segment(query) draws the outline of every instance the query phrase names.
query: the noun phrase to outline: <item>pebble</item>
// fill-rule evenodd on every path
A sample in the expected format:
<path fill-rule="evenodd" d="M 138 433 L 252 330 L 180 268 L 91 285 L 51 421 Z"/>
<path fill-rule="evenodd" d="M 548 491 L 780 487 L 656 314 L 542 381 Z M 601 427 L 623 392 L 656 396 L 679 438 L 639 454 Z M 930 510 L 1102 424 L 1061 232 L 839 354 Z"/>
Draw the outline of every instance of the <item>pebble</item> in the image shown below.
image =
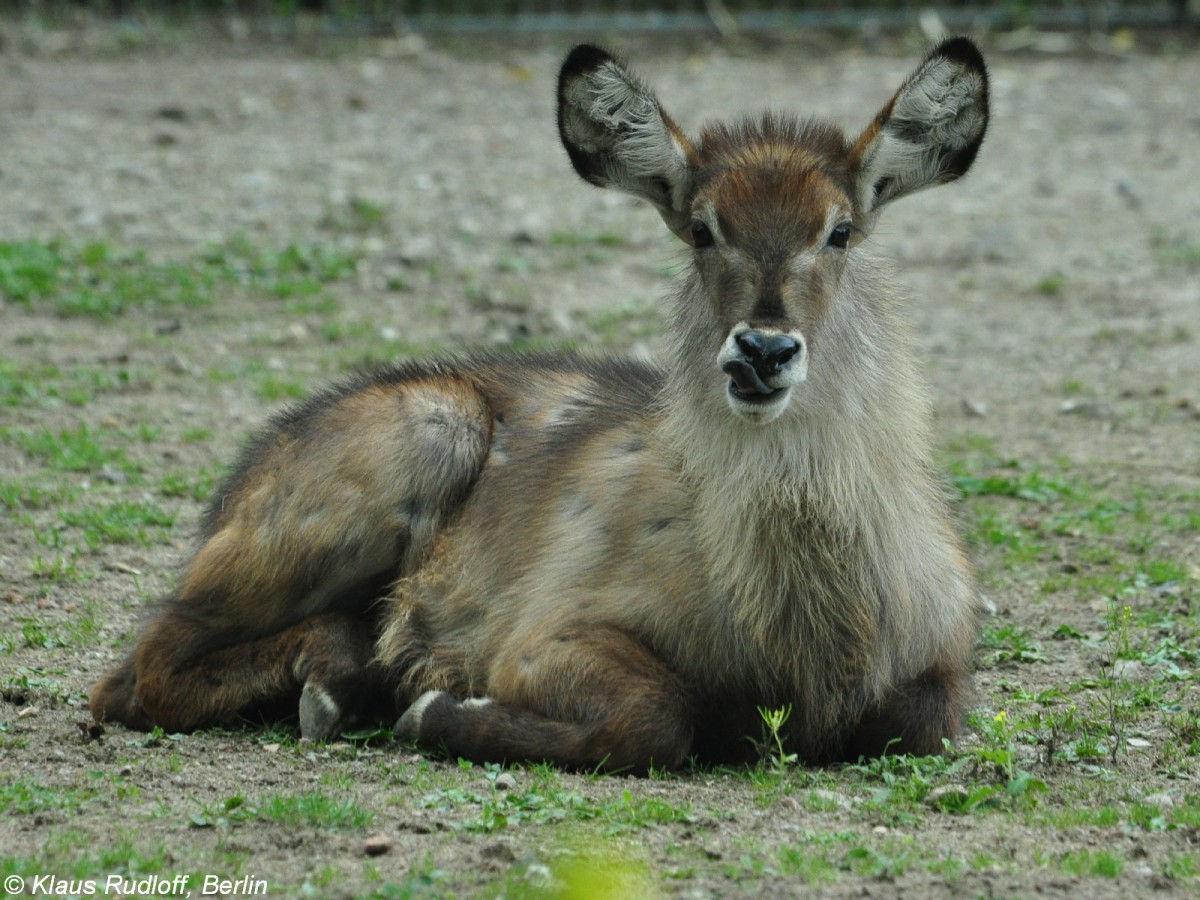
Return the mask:
<path fill-rule="evenodd" d="M 385 854 L 391 849 L 392 843 L 391 839 L 384 835 L 377 834 L 368 836 L 364 844 L 365 853 L 369 856 L 377 856 Z"/>
<path fill-rule="evenodd" d="M 1117 659 L 1113 665 L 1113 675 L 1117 680 L 1130 682 L 1140 680 L 1144 675 L 1144 665 L 1139 661 L 1135 660 Z"/>
<path fill-rule="evenodd" d="M 924 800 L 926 805 L 936 808 L 942 808 L 953 804 L 946 801 L 965 801 L 970 794 L 965 786 L 958 784 L 945 784 L 934 788 L 927 794 Z"/>
<path fill-rule="evenodd" d="M 106 465 L 101 467 L 96 476 L 97 480 L 115 485 L 125 485 L 128 481 L 128 476 L 125 472 Z"/>
<path fill-rule="evenodd" d="M 1161 810 L 1166 811 L 1174 808 L 1176 804 L 1175 800 L 1169 793 L 1162 792 L 1146 795 L 1142 800 L 1143 803 L 1156 807 Z"/>
<path fill-rule="evenodd" d="M 841 810 L 848 810 L 852 808 L 854 804 L 853 800 L 837 792 L 824 789 L 814 789 L 809 792 L 809 797 L 813 800 L 823 805 L 831 805 Z"/>

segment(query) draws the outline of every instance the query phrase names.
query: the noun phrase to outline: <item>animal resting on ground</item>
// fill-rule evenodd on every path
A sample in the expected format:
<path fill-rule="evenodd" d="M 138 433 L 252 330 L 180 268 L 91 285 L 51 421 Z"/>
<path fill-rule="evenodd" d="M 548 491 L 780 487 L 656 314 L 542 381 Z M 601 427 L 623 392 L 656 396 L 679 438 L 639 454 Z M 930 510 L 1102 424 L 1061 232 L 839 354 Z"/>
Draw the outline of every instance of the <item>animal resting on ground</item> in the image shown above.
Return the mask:
<path fill-rule="evenodd" d="M 644 83 L 608 52 L 584 44 L 568 54 L 558 80 L 558 126 L 570 160 L 584 180 L 646 199 L 689 248 L 690 263 L 670 301 L 663 364 L 562 354 L 488 355 L 401 364 L 345 380 L 275 417 L 213 496 L 194 557 L 128 657 L 92 689 L 93 716 L 138 728 L 193 729 L 261 704 L 298 698 L 301 735 L 329 739 L 359 715 L 400 715 L 395 734 L 476 761 L 545 760 L 567 767 L 631 770 L 753 758 L 763 708 L 793 710 L 781 733 L 785 750 L 812 764 L 896 751 L 936 754 L 956 732 L 970 700 L 972 661 L 981 605 L 939 481 L 930 469 L 929 404 L 895 288 L 861 243 L 890 201 L 964 175 L 976 157 L 989 117 L 983 57 L 967 38 L 952 38 L 935 47 L 861 135 L 851 141 L 834 126 L 767 114 L 685 136 Z"/>

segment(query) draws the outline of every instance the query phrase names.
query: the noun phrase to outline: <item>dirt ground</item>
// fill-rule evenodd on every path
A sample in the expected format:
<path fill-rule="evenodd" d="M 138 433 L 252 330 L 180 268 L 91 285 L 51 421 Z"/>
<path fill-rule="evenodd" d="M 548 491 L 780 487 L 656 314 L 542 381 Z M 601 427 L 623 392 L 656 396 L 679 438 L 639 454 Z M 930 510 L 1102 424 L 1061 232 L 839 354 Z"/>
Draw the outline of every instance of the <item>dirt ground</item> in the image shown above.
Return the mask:
<path fill-rule="evenodd" d="M 219 469 L 295 383 L 310 389 L 356 362 L 442 349 L 534 342 L 654 352 L 656 303 L 681 257 L 652 211 L 579 182 L 556 140 L 551 84 L 568 39 L 513 45 L 400 39 L 282 50 L 170 35 L 154 46 L 120 46 L 6 34 L 0 55 L 0 241 L 97 241 L 162 260 L 185 260 L 238 239 L 258 247 L 321 246 L 359 261 L 308 306 L 229 286 L 207 307 L 138 305 L 108 319 L 58 316 L 48 305 L 0 301 L 0 356 L 11 371 L 95 372 L 84 402 L 16 402 L 0 407 L 0 477 L 12 484 L 57 483 L 79 505 L 92 496 L 152 502 L 175 518 L 164 541 L 84 544 L 54 503 L 0 505 L 0 785 L 6 784 L 0 863 L 34 894 L 32 875 L 100 879 L 109 874 L 265 879 L 272 897 L 565 892 L 564 861 L 606 855 L 625 895 L 1020 896 L 1195 896 L 1200 857 L 1196 780 L 1200 769 L 1177 717 L 1197 714 L 1195 655 L 1179 651 L 1176 678 L 1136 720 L 1122 753 L 1097 765 L 1039 763 L 1046 747 L 1022 741 L 1017 761 L 1048 788 L 1028 803 L 966 813 L 875 802 L 889 782 L 851 773 L 792 773 L 774 794 L 745 773 L 702 772 L 666 779 L 587 778 L 519 767 L 508 774 L 425 758 L 386 742 L 305 746 L 285 724 L 150 738 L 115 727 L 87 734 L 86 690 L 127 648 L 145 608 L 170 588 L 201 513 L 200 493 L 161 490 L 169 474 L 196 484 Z M 1168 607 L 1181 643 L 1195 647 L 1200 538 L 1194 518 L 1200 490 L 1200 105 L 1200 58 L 1193 43 L 1120 45 L 1119 52 L 1006 52 L 1000 35 L 983 41 L 992 71 L 993 122 L 975 170 L 962 183 L 913 197 L 889 209 L 872 241 L 913 295 L 912 313 L 936 402 L 938 442 L 948 460 L 1074 481 L 1119 499 L 1116 539 L 1183 566 L 1129 602 Z M 684 128 L 766 106 L 829 118 L 851 130 L 866 124 L 920 57 L 916 38 L 875 46 L 794 36 L 759 45 L 661 44 L 616 38 Z M 997 630 L 1021 631 L 1040 647 L 1024 661 L 981 649 L 980 706 L 984 720 L 1042 690 L 1082 691 L 1101 665 L 1111 597 L 1100 587 L 1091 534 L 1021 526 L 1058 508 L 1033 500 L 963 508 L 964 529 L 996 510 L 1045 542 L 1023 565 L 1005 543 L 973 542 Z M 101 468 L 54 473 L 15 436 L 79 429 L 121 436 L 133 478 Z M 270 797 L 311 795 L 350 801 L 340 813 L 270 812 Z M 844 851 L 827 878 L 786 862 L 826 840 Z M 1131 826 L 1129 808 L 1148 803 L 1164 810 L 1160 828 Z M 1121 857 L 1117 873 L 1071 866 L 1104 850 Z M 45 559 L 70 556 L 73 577 L 46 576 Z M 1068 822 L 1073 808 L 1114 807 L 1117 821 L 1100 812 Z M 1076 579 L 1069 590 L 1044 590 L 1050 578 Z M 963 746 L 985 747 L 986 737 L 970 731 Z M 1054 640 L 1068 626 L 1081 640 Z M 264 385 L 286 381 L 281 398 Z"/>

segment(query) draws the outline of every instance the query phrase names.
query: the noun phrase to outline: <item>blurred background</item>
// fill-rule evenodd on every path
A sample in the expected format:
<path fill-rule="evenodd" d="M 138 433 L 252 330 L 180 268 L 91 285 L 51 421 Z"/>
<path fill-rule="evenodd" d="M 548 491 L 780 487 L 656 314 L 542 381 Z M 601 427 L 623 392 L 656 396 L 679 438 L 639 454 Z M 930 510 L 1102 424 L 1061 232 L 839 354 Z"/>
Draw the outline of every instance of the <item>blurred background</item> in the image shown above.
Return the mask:
<path fill-rule="evenodd" d="M 151 14 L 181 17 L 244 16 L 237 27 L 278 33 L 319 30 L 377 34 L 403 29 L 461 32 L 615 30 L 714 31 L 727 36 L 743 31 L 775 31 L 782 28 L 893 28 L 913 25 L 923 18 L 938 17 L 949 27 L 1049 27 L 1174 26 L 1196 22 L 1200 12 L 1198 0 L 1078 2 L 980 2 L 972 0 L 931 4 L 917 0 L 833 0 L 810 2 L 802 0 L 156 0 L 1 0 L 0 14 L 64 20 L 84 16 L 131 18 Z"/>

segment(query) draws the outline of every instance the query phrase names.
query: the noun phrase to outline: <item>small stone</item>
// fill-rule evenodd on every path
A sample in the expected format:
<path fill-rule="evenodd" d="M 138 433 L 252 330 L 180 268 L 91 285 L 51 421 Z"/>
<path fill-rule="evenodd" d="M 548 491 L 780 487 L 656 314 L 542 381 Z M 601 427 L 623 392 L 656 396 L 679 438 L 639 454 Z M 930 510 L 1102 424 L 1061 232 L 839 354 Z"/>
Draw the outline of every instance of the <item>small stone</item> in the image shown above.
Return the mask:
<path fill-rule="evenodd" d="M 183 354 L 178 351 L 172 351 L 164 363 L 166 370 L 174 374 L 191 375 L 198 374 L 198 370 Z"/>
<path fill-rule="evenodd" d="M 121 470 L 105 465 L 97 473 L 97 479 L 104 482 L 115 485 L 125 485 L 128 481 L 128 475 Z"/>
<path fill-rule="evenodd" d="M 823 807 L 830 807 L 842 810 L 850 810 L 854 804 L 853 800 L 835 791 L 823 789 L 812 789 L 808 795 L 811 800 Z"/>
<path fill-rule="evenodd" d="M 175 104 L 162 105 L 154 113 L 155 118 L 176 122 L 184 122 L 188 120 L 189 116 L 187 111 L 183 106 Z"/>
<path fill-rule="evenodd" d="M 1116 186 L 1116 191 L 1118 195 L 1131 210 L 1140 210 L 1144 205 L 1144 201 L 1142 193 L 1133 183 L 1126 180 L 1119 180 Z"/>
<path fill-rule="evenodd" d="M 940 809 L 945 809 L 949 807 L 959 807 L 969 797 L 969 792 L 965 786 L 958 784 L 945 784 L 934 788 L 927 794 L 924 801 L 926 805 Z"/>
<path fill-rule="evenodd" d="M 485 859 L 494 860 L 505 863 L 510 863 L 516 861 L 516 855 L 508 842 L 503 840 L 497 840 L 485 845 L 480 852 L 481 857 Z"/>
<path fill-rule="evenodd" d="M 962 401 L 962 410 L 964 415 L 975 418 L 985 418 L 988 414 L 988 406 L 986 402 L 964 398 Z"/>
<path fill-rule="evenodd" d="M 1116 680 L 1129 682 L 1140 680 L 1144 674 L 1144 666 L 1140 661 L 1136 660 L 1117 659 L 1113 665 L 1113 675 Z"/>
<path fill-rule="evenodd" d="M 397 259 L 403 264 L 409 266 L 414 266 L 429 262 L 435 259 L 439 253 L 435 240 L 429 235 L 418 234 L 409 238 L 401 245 L 396 254 Z"/>
<path fill-rule="evenodd" d="M 392 843 L 391 839 L 384 835 L 376 834 L 368 837 L 365 842 L 364 847 L 365 853 L 369 856 L 377 856 L 385 854 L 391 849 Z"/>
<path fill-rule="evenodd" d="M 1142 802 L 1155 807 L 1161 810 L 1166 811 L 1174 808 L 1176 804 L 1175 800 L 1170 794 L 1163 792 L 1150 794 L 1142 798 Z M 1128 742 L 1132 744 L 1133 738 Z"/>

